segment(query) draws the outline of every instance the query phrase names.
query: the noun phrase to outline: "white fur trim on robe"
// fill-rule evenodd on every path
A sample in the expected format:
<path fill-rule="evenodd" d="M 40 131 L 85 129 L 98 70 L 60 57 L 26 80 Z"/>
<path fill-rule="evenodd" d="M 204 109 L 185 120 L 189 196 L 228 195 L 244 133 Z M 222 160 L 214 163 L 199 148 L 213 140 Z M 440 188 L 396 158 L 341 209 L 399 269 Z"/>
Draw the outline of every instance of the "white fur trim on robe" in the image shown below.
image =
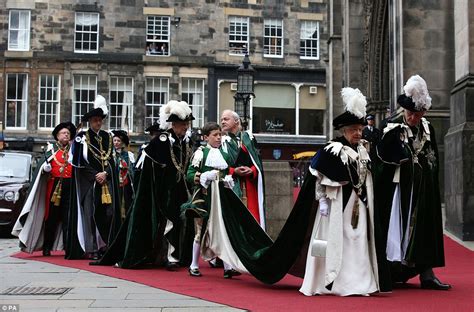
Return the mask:
<path fill-rule="evenodd" d="M 310 247 L 307 256 L 305 276 L 300 292 L 308 296 L 319 294 L 334 294 L 343 296 L 360 294 L 364 295 L 378 291 L 378 270 L 374 237 L 373 200 L 373 181 L 369 172 L 366 179 L 368 207 L 364 205 L 353 191 L 343 213 L 342 184 L 333 181 L 316 171 L 316 177 L 321 178 L 321 184 L 326 185 L 326 193 L 330 203 L 330 213 L 328 217 L 322 217 L 318 211 L 311 238 L 327 239 L 326 258 L 312 257 Z M 360 214 L 359 227 L 354 231 L 367 229 L 364 219 L 369 222 L 367 237 L 371 237 L 366 244 L 370 264 L 368 269 L 370 274 L 363 273 L 363 277 L 353 277 L 351 272 L 358 270 L 351 268 L 352 263 L 359 254 L 359 249 L 356 245 L 344 248 L 344 244 L 351 244 L 353 238 L 345 238 L 344 233 L 349 227 L 352 232 L 350 221 L 354 200 L 359 200 L 359 209 L 363 209 Z M 324 288 L 333 282 L 333 287 L 331 291 Z M 368 212 L 370 218 L 365 218 Z M 364 263 L 364 261 L 357 261 L 357 263 Z M 347 267 L 342 267 L 345 262 Z M 364 241 L 358 239 L 359 243 Z"/>
<path fill-rule="evenodd" d="M 262 229 L 265 230 L 266 226 L 265 219 L 264 198 L 264 189 L 262 173 L 260 169 L 257 165 L 251 153 L 249 152 L 248 154 L 253 164 L 257 170 L 258 172 L 258 185 L 257 189 L 258 195 L 259 215 L 260 221 L 259 219 L 259 223 Z"/>
<path fill-rule="evenodd" d="M 49 174 L 43 174 L 43 169 L 47 162 L 44 162 L 40 168 L 38 174 L 30 191 L 18 218 L 14 226 L 11 234 L 18 237 L 21 243 L 26 247 L 21 250 L 28 253 L 32 253 L 43 248 L 44 230 L 44 220 L 46 196 L 46 191 Z M 51 250 L 63 250 L 62 227 L 59 227 L 56 233 L 54 242 Z M 25 218 L 26 215 L 25 223 L 22 225 L 20 222 L 20 218 Z"/>

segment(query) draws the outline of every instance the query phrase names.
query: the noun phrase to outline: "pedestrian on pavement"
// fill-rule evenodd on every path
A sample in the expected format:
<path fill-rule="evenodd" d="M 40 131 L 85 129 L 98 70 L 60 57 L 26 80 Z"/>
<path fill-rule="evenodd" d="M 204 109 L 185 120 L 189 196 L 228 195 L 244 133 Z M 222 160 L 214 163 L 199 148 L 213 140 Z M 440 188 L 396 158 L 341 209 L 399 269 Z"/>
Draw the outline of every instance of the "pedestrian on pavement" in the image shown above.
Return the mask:
<path fill-rule="evenodd" d="M 430 123 L 424 116 L 431 107 L 431 101 L 425 80 L 418 75 L 409 78 L 404 87 L 404 94 L 399 95 L 397 102 L 403 109 L 402 114 L 390 120 L 383 130 L 383 136 L 377 148 L 378 154 L 382 162 L 380 172 L 376 180 L 376 207 L 380 211 L 383 228 L 383 239 L 379 242 L 381 249 L 386 251 L 386 260 L 391 266 L 391 272 L 392 282 L 405 282 L 412 277 L 419 275 L 421 287 L 425 289 L 447 290 L 452 287 L 448 284 L 443 283 L 434 275 L 433 268 L 445 266 L 444 254 L 442 216 L 441 209 L 441 196 L 439 188 L 439 157 L 434 129 Z"/>
<path fill-rule="evenodd" d="M 363 139 L 369 142 L 370 146 L 369 153 L 370 156 L 372 161 L 374 161 L 377 159 L 376 154 L 376 146 L 380 140 L 382 131 L 378 129 L 375 124 L 375 116 L 371 114 L 369 114 L 366 118 L 367 124 L 368 125 L 364 127 L 362 134 L 362 139 Z"/>
<path fill-rule="evenodd" d="M 12 234 L 19 237 L 21 250 L 30 253 L 37 250 L 42 250 L 44 256 L 50 256 L 52 250 L 62 250 L 66 241 L 66 235 L 68 227 L 68 216 L 70 197 L 72 167 L 68 160 L 71 138 L 75 137 L 76 127 L 70 122 L 64 122 L 57 125 L 53 130 L 52 134 L 56 142 L 53 144 L 48 143 L 42 162 L 38 163 L 38 168 L 35 173 L 26 201 L 18 219 L 14 226 Z"/>

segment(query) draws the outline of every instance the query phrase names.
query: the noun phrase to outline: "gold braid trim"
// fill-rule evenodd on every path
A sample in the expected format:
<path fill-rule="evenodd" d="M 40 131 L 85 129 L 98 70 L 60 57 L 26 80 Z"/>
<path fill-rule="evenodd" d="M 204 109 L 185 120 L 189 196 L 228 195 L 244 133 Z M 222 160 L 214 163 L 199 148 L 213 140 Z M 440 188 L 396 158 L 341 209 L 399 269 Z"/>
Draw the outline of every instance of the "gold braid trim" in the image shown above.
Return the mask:
<path fill-rule="evenodd" d="M 62 190 L 62 186 L 63 176 L 67 166 L 69 163 L 67 157 L 69 150 L 69 145 L 68 145 L 64 148 L 63 148 L 57 143 L 56 143 L 59 150 L 54 153 L 53 154 L 53 159 L 58 166 L 60 166 L 59 173 L 60 171 L 60 179 L 56 186 L 52 196 L 51 198 L 51 202 L 52 202 L 54 206 L 60 206 Z M 63 153 L 62 154 L 62 158 L 63 162 L 58 161 L 57 157 L 56 159 L 56 154 L 60 149 Z"/>

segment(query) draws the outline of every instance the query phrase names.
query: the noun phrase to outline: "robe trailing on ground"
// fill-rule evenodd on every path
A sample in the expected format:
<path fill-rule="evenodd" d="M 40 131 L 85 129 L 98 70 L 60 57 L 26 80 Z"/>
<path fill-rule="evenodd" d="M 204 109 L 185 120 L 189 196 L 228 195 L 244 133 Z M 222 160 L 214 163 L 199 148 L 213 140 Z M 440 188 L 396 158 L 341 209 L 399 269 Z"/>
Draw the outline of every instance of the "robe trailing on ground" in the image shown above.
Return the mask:
<path fill-rule="evenodd" d="M 444 266 L 443 230 L 442 225 L 441 205 L 438 176 L 439 172 L 439 156 L 433 126 L 423 117 L 419 127 L 410 127 L 404 123 L 403 116 L 399 116 L 389 121 L 377 149 L 378 155 L 382 162 L 376 173 L 375 185 L 376 197 L 376 206 L 380 211 L 381 228 L 383 235 L 378 243 L 381 249 L 387 252 L 384 260 L 391 264 L 403 263 L 403 266 L 392 265 L 392 280 L 397 281 L 403 281 L 427 269 Z"/>
<path fill-rule="evenodd" d="M 183 140 L 179 140 L 171 129 L 156 136 L 143 150 L 137 164 L 141 171 L 133 203 L 121 228 L 112 245 L 100 261 L 95 264 L 104 265 L 112 265 L 117 263 L 123 268 L 135 268 L 144 264 L 157 262 L 157 258 L 164 247 L 167 248 L 166 262 L 178 261 L 185 266 L 189 262 L 193 235 L 192 230 L 188 235 L 184 235 L 184 225 L 180 217 L 180 206 L 188 199 L 189 187 L 186 183 L 184 173 L 180 170 L 185 170 L 190 160 L 192 143 L 187 137 Z M 192 227 L 192 221 L 185 225 Z M 178 171 L 176 164 L 180 167 Z M 163 244 L 165 240 L 168 244 Z"/>
<path fill-rule="evenodd" d="M 50 144 L 46 154 L 47 163 L 44 158 L 38 165 L 32 180 L 33 182 L 30 187 L 27 198 L 19 217 L 13 228 L 12 234 L 19 237 L 21 250 L 30 253 L 45 248 L 49 250 L 62 250 L 64 246 L 67 227 L 70 196 L 71 172 L 71 165 L 65 165 L 64 174 L 59 173 L 59 168 L 64 166 L 63 150 L 57 148 L 57 146 Z M 60 199 L 58 207 L 50 200 L 59 182 L 61 185 Z M 52 168 L 51 172 L 44 172 L 45 166 L 49 163 Z M 65 157 L 67 160 L 67 151 Z"/>
<path fill-rule="evenodd" d="M 72 164 L 74 168 L 73 173 L 72 194 L 69 218 L 68 242 L 66 251 L 67 259 L 80 259 L 86 254 L 96 253 L 105 249 L 116 235 L 121 223 L 118 190 L 118 178 L 115 170 L 115 166 L 111 151 L 112 145 L 112 135 L 106 131 L 100 130 L 98 134 L 102 141 L 102 150 L 108 158 L 104 160 L 98 159 L 96 155 L 99 155 L 101 147 L 94 132 L 90 129 L 78 134 L 75 139 L 71 148 L 71 154 Z M 102 203 L 102 198 L 104 194 L 104 188 L 95 181 L 95 175 L 104 170 L 107 174 L 107 188 L 111 200 L 110 204 Z"/>

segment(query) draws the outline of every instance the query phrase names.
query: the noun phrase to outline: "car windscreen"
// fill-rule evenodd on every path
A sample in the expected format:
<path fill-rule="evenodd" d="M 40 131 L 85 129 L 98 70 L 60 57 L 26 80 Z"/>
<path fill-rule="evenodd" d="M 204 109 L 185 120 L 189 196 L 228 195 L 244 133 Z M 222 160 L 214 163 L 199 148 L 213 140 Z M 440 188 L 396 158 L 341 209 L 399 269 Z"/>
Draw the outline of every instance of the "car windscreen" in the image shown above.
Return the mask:
<path fill-rule="evenodd" d="M 26 155 L 14 153 L 5 153 L 1 152 L 0 155 L 0 181 L 25 181 L 29 179 L 29 172 L 31 157 L 30 155 Z"/>

